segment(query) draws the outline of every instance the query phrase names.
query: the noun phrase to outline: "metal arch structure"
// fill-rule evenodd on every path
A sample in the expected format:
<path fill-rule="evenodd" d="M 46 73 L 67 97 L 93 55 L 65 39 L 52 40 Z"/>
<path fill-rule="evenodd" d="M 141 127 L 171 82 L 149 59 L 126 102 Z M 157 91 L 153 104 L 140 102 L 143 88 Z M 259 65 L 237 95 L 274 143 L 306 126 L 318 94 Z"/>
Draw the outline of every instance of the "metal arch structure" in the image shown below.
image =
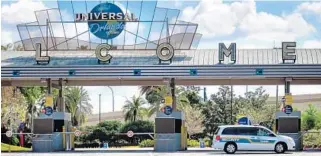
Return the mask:
<path fill-rule="evenodd" d="M 136 11 L 138 15 L 138 21 L 126 21 L 130 26 L 126 26 L 124 31 L 119 35 L 118 39 L 104 40 L 96 37 L 90 33 L 87 23 L 84 22 L 80 23 L 75 21 L 74 17 L 71 19 L 66 19 L 61 12 L 68 10 L 73 14 L 75 14 L 78 7 L 83 7 L 86 13 L 90 12 L 89 5 L 93 5 L 98 3 L 91 1 L 83 1 L 65 0 L 63 1 L 57 0 L 58 8 L 54 8 L 43 10 L 35 11 L 35 16 L 37 21 L 23 24 L 18 24 L 17 27 L 21 40 L 20 42 L 16 42 L 15 46 L 21 45 L 25 51 L 36 51 L 35 44 L 40 42 L 42 46 L 42 50 L 51 51 L 94 50 L 99 44 L 106 43 L 112 45 L 114 50 L 155 50 L 157 46 L 165 42 L 169 42 L 173 46 L 175 50 L 188 50 L 196 48 L 202 36 L 201 34 L 197 33 L 198 24 L 178 20 L 180 10 L 174 9 L 157 7 L 157 1 L 140 1 L 134 2 L 124 1 L 118 2 L 123 4 L 125 12 L 130 12 L 130 5 L 138 5 L 139 10 Z M 148 14 L 152 14 L 147 17 L 142 17 L 142 14 Z M 146 27 L 143 32 L 140 31 L 140 27 Z M 153 8 L 151 13 L 148 7 L 153 7 Z M 115 1 L 109 1 L 109 3 L 118 3 Z"/>

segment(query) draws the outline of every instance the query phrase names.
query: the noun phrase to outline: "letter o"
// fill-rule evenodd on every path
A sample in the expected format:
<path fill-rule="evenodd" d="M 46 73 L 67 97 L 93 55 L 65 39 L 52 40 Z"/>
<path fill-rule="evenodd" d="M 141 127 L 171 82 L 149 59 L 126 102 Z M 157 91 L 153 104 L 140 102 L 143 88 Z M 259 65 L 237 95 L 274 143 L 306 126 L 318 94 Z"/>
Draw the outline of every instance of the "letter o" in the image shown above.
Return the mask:
<path fill-rule="evenodd" d="M 174 54 L 174 49 L 172 45 L 168 43 L 163 43 L 159 45 L 156 50 L 156 54 L 160 60 L 165 61 L 167 61 L 173 58 Z M 166 53 L 164 53 L 165 51 L 166 49 Z"/>
<path fill-rule="evenodd" d="M 96 56 L 100 61 L 104 62 L 108 61 L 113 57 L 109 54 L 108 53 L 108 52 L 111 48 L 111 46 L 107 44 L 101 44 L 97 46 L 95 52 Z M 104 57 L 101 53 L 103 49 L 106 49 L 107 51 L 107 55 L 105 56 Z"/>

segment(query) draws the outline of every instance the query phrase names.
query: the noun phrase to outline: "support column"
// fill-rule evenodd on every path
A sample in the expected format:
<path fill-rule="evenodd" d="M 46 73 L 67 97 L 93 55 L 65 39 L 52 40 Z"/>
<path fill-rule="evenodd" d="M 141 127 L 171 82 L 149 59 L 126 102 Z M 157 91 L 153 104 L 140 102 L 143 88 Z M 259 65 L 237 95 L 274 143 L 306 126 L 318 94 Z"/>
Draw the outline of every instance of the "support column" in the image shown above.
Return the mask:
<path fill-rule="evenodd" d="M 49 94 L 49 96 L 52 92 L 52 83 L 50 78 L 48 78 L 47 81 L 47 94 Z"/>
<path fill-rule="evenodd" d="M 172 105 L 173 111 L 176 111 L 176 102 L 175 87 L 175 78 L 171 78 L 170 81 L 170 85 L 172 98 L 173 102 Z"/>
<path fill-rule="evenodd" d="M 65 106 L 63 96 L 63 91 L 62 78 L 60 78 L 58 83 L 59 87 L 58 85 L 59 89 L 59 92 L 57 100 L 57 111 L 60 112 L 65 112 Z"/>
<path fill-rule="evenodd" d="M 290 92 L 290 84 L 291 82 L 290 81 L 286 79 L 285 82 L 285 94 L 291 93 Z"/>

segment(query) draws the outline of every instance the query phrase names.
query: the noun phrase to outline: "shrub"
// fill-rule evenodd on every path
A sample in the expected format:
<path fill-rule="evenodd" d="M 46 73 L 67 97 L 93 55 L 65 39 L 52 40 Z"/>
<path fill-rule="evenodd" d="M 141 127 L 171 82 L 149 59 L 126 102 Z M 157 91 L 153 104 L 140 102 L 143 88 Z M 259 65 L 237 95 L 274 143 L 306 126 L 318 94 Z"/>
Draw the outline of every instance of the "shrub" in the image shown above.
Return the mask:
<path fill-rule="evenodd" d="M 128 122 L 123 125 L 120 129 L 121 134 L 122 133 L 126 133 L 130 130 L 134 132 L 135 133 L 139 133 L 137 132 L 143 133 L 150 132 L 154 132 L 154 123 L 150 121 L 146 121 L 138 120 L 139 121 Z"/>
<path fill-rule="evenodd" d="M 154 140 L 146 139 L 148 140 L 144 140 L 141 142 L 139 144 L 140 147 L 154 147 Z"/>
<path fill-rule="evenodd" d="M 321 145 L 321 133 L 307 133 L 303 135 L 303 144 L 304 146 L 313 147 L 320 147 Z M 320 132 L 320 130 L 311 130 L 308 132 Z"/>
<path fill-rule="evenodd" d="M 187 142 L 188 147 L 199 147 L 200 146 L 200 142 L 196 140 L 188 139 Z"/>
<path fill-rule="evenodd" d="M 207 137 L 208 138 L 204 138 L 205 146 L 207 147 L 211 147 L 212 143 L 212 140 L 211 139 Z"/>

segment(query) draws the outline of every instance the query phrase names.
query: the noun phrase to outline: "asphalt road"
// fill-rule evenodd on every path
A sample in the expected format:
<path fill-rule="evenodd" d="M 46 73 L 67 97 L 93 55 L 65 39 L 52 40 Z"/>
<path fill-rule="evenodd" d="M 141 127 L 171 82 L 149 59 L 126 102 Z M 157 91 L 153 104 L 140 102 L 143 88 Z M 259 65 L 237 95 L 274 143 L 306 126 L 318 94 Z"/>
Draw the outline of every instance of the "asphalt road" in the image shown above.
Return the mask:
<path fill-rule="evenodd" d="M 154 152 L 150 150 L 83 150 L 81 151 L 64 152 L 44 153 L 33 153 L 29 152 L 23 153 L 1 153 L 2 156 L 58 156 L 62 155 L 63 156 L 201 156 L 222 155 L 228 155 L 221 151 L 205 150 L 193 150 L 189 151 L 171 152 L 173 153 L 165 152 Z M 321 156 L 321 151 L 313 151 L 293 152 L 287 152 L 283 154 L 277 154 L 273 152 L 259 152 L 255 151 L 251 152 L 247 151 L 239 151 L 234 154 L 234 155 L 238 155 L 261 156 L 263 155 L 274 156 Z"/>

